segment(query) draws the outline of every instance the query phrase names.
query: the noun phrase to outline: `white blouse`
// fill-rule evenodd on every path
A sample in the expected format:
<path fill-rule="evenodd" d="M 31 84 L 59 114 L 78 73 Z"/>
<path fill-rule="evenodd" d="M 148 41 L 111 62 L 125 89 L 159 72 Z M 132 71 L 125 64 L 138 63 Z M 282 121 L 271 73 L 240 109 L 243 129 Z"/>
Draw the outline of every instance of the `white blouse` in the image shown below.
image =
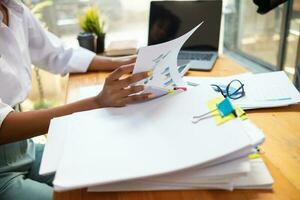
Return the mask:
<path fill-rule="evenodd" d="M 60 74 L 64 75 L 70 72 L 85 72 L 95 55 L 95 54 L 82 48 L 74 49 L 69 49 L 65 48 L 60 40 L 54 35 L 44 30 L 29 10 L 29 9 L 14 0 L 2 0 L 3 5 L 7 7 L 9 14 L 9 27 L 2 23 L 3 17 L 2 13 L 0 11 L 0 98 L 0 127 L 7 114 L 12 111 L 12 107 L 26 99 L 31 89 L 31 81 L 32 77 L 31 70 L 31 65 L 33 64 L 45 70 L 55 74 Z"/>

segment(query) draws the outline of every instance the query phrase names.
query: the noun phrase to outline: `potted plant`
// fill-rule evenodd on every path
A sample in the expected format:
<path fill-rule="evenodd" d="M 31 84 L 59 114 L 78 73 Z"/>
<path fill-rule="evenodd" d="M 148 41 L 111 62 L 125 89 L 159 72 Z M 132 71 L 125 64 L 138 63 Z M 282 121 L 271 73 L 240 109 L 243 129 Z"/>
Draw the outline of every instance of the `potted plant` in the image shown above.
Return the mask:
<path fill-rule="evenodd" d="M 79 24 L 82 29 L 87 33 L 91 33 L 95 34 L 97 38 L 96 47 L 96 53 L 100 53 L 104 52 L 105 40 L 104 23 L 100 18 L 99 9 L 95 6 L 91 6 L 86 9 L 84 13 L 79 19 Z"/>

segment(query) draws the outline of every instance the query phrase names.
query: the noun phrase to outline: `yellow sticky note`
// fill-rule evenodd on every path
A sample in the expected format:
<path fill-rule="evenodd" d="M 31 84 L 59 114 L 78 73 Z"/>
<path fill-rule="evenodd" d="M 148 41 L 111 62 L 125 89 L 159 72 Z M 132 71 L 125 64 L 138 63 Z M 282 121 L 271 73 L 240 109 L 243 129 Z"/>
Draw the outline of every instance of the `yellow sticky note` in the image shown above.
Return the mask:
<path fill-rule="evenodd" d="M 249 154 L 248 157 L 250 159 L 256 159 L 261 157 L 261 155 L 257 153 L 253 154 Z"/>
<path fill-rule="evenodd" d="M 216 105 L 218 104 L 225 99 L 223 98 L 225 97 L 219 96 L 207 102 L 208 107 L 210 111 L 216 110 L 210 114 L 213 115 L 213 116 L 215 120 L 217 125 L 220 125 L 229 121 L 235 118 L 237 117 L 233 114 L 229 114 L 228 116 L 224 117 L 221 116 L 218 110 L 215 109 L 217 108 Z M 236 106 L 235 109 L 237 116 L 242 120 L 247 120 L 248 118 L 244 110 L 239 107 Z"/>
<path fill-rule="evenodd" d="M 238 117 L 243 121 L 248 119 L 248 118 L 244 110 L 239 107 L 236 107 L 235 110 Z"/>
<path fill-rule="evenodd" d="M 170 89 L 169 91 L 168 89 L 168 94 L 172 94 L 176 92 L 175 91 L 174 89 Z"/>

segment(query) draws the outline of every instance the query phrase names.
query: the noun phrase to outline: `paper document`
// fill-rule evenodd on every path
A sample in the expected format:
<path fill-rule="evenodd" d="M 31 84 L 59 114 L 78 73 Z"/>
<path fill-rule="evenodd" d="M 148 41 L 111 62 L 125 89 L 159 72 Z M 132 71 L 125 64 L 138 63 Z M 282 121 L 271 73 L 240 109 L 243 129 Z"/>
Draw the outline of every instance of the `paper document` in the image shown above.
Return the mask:
<path fill-rule="evenodd" d="M 51 124 L 48 133 L 48 141 L 46 145 L 45 144 L 45 149 L 43 154 L 43 158 L 41 163 L 40 172 L 41 175 L 47 175 L 45 174 L 55 173 L 59 165 L 62 154 L 64 150 L 64 146 L 67 140 L 67 136 L 69 132 L 68 129 L 69 124 L 72 124 L 74 120 L 72 119 L 79 117 L 81 113 L 75 113 L 77 114 L 56 118 L 51 120 Z M 253 147 L 255 147 L 263 143 L 265 138 L 263 132 L 254 125 L 251 121 L 247 120 L 242 122 L 243 128 L 247 134 L 250 140 Z M 227 160 L 233 160 L 247 154 L 248 151 L 245 152 L 241 152 L 234 155 L 235 156 L 227 157 L 224 161 L 220 160 L 220 162 L 224 162 Z M 206 165 L 211 166 L 215 164 L 213 162 Z"/>
<path fill-rule="evenodd" d="M 225 77 L 184 77 L 184 81 L 189 85 L 197 84 L 206 85 L 210 88 L 212 84 L 225 87 L 233 80 L 239 80 L 244 86 L 245 95 L 238 99 L 232 101 L 245 109 L 251 109 L 271 107 L 276 107 L 285 106 L 298 103 L 300 102 L 300 93 L 295 87 L 283 71 L 277 72 L 271 72 L 267 73 L 255 74 L 248 73 L 237 75 Z"/>
<path fill-rule="evenodd" d="M 189 170 L 176 173 L 172 173 L 167 175 L 161 176 L 130 181 L 122 182 L 118 184 L 109 184 L 101 186 L 97 186 L 89 188 L 89 191 L 125 191 L 130 188 L 135 191 L 140 190 L 149 190 L 149 187 L 145 187 L 143 184 L 148 184 L 162 187 L 161 189 L 166 189 L 162 186 L 173 186 L 175 190 L 177 186 L 186 187 L 198 187 L 205 184 L 216 185 L 224 184 L 229 183 L 234 179 L 241 176 L 245 176 L 251 171 L 250 162 L 246 159 L 237 159 L 237 160 L 224 163 L 215 166 L 204 168 L 197 168 Z M 130 187 L 135 184 L 135 189 Z M 228 186 L 224 189 L 230 189 L 232 188 L 227 188 Z"/>
<path fill-rule="evenodd" d="M 233 120 L 221 126 L 217 126 L 212 119 L 196 125 L 191 123 L 191 117 L 200 111 L 207 111 L 206 98 L 213 98 L 215 94 L 208 88 L 197 87 L 189 91 L 174 95 L 165 96 L 148 102 L 132 105 L 122 108 L 113 108 L 101 109 L 85 112 L 73 120 L 69 130 L 72 134 L 66 143 L 63 155 L 66 159 L 61 159 L 54 182 L 55 190 L 62 190 L 110 183 L 125 180 L 150 176 L 173 172 L 198 165 L 221 158 L 226 155 L 248 148 L 251 153 L 252 145 L 248 135 L 243 129 L 241 121 Z M 194 152 L 202 152 L 196 156 Z M 81 169 L 89 169 L 84 171 Z"/>
<path fill-rule="evenodd" d="M 67 126 L 69 125 L 68 120 L 71 116 L 63 116 L 65 117 L 56 118 L 52 119 L 50 125 L 48 132 L 49 136 L 47 139 L 47 142 L 45 146 L 41 163 L 39 174 L 44 175 L 48 174 L 53 173 L 55 172 L 59 164 L 64 145 L 67 139 L 68 130 Z"/>
<path fill-rule="evenodd" d="M 183 182 L 174 182 L 169 183 L 149 180 L 145 179 L 115 184 L 109 184 L 107 185 L 90 187 L 87 191 L 94 192 L 100 192 L 123 191 L 141 191 L 164 190 L 178 190 L 213 189 L 223 189 L 227 190 L 240 189 L 271 189 L 274 181 L 263 161 L 264 160 L 260 159 L 254 159 L 249 162 L 250 166 L 249 171 L 244 175 L 237 178 L 231 178 L 230 181 L 223 180 L 217 181 L 210 183 L 201 182 L 202 178 L 197 179 L 201 181 L 195 184 L 191 184 Z"/>
<path fill-rule="evenodd" d="M 245 106 L 252 107 L 256 105 L 264 107 L 274 107 L 283 105 L 288 105 L 298 103 L 300 102 L 300 95 L 298 91 L 283 71 L 275 72 L 258 74 L 247 77 L 243 79 L 245 86 L 245 90 L 246 94 L 245 97 L 235 101 L 240 104 Z"/>
<path fill-rule="evenodd" d="M 233 181 L 234 188 L 241 189 L 271 189 L 274 182 L 273 178 L 272 177 L 262 159 L 258 158 L 260 159 L 255 159 L 251 160 L 251 169 L 249 173 L 245 176 L 237 178 Z"/>
<path fill-rule="evenodd" d="M 183 45 L 192 34 L 201 26 L 203 22 L 202 22 L 192 30 L 180 37 L 176 39 L 164 43 L 151 46 L 145 47 L 139 49 L 138 55 L 135 67 L 133 73 L 148 71 L 152 71 L 153 75 L 150 77 L 138 83 L 145 85 L 145 91 L 159 95 L 162 95 L 156 90 L 159 88 L 166 91 L 172 89 L 176 86 L 184 86 L 181 75 L 178 71 L 177 66 L 177 58 L 180 51 Z M 155 90 L 151 88 L 157 89 Z"/>

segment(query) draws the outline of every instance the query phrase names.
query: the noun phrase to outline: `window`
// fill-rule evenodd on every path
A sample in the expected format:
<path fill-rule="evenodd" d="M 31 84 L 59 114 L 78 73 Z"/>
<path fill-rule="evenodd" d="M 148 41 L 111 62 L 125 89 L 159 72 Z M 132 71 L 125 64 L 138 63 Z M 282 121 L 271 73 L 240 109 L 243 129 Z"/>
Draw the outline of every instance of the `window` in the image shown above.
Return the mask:
<path fill-rule="evenodd" d="M 283 7 L 279 7 L 265 15 L 261 15 L 257 14 L 255 6 L 252 1 L 242 1 L 236 0 L 228 2 L 228 0 L 224 7 L 228 6 L 232 9 L 226 9 L 229 11 L 225 15 L 224 44 L 225 48 L 238 53 L 254 61 L 258 61 L 265 66 L 273 69 L 277 69 L 278 64 L 278 54 L 280 53 L 281 27 L 282 22 L 283 18 Z"/>
<path fill-rule="evenodd" d="M 145 45 L 146 41 L 148 24 L 148 13 L 150 2 L 152 0 L 53 0 L 53 5 L 44 11 L 45 20 L 49 27 L 49 30 L 60 36 L 67 41 L 71 41 L 76 42 L 76 35 L 80 32 L 80 28 L 78 27 L 77 18 L 88 5 L 97 5 L 101 11 L 101 15 L 104 19 L 106 26 L 107 37 L 106 40 L 107 43 L 112 40 L 137 39 L 141 45 Z"/>
<path fill-rule="evenodd" d="M 285 56 L 284 69 L 291 77 L 294 76 L 295 72 L 295 67 L 297 64 L 300 65 L 300 0 L 294 0 L 292 7 L 290 16 L 291 16 L 288 32 L 286 53 Z"/>
<path fill-rule="evenodd" d="M 294 75 L 296 63 L 299 62 L 299 41 L 300 19 L 300 0 L 289 1 L 265 15 L 261 15 L 256 13 L 257 8 L 252 1 L 226 0 L 224 2 L 224 15 L 225 19 L 224 38 L 224 47 L 225 49 L 236 53 L 252 61 L 272 70 L 285 70 L 291 77 Z"/>

